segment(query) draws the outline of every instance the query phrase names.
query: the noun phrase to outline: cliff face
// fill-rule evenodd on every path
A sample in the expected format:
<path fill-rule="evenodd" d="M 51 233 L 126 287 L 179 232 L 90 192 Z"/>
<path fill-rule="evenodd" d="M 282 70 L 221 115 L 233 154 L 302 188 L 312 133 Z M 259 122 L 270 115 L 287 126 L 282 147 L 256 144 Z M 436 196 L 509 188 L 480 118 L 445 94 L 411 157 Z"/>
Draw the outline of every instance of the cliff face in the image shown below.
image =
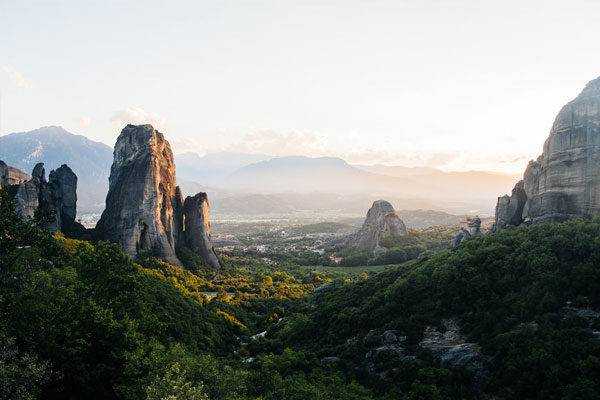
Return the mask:
<path fill-rule="evenodd" d="M 15 168 L 7 167 L 5 163 L 0 160 L 0 183 L 10 188 L 14 196 L 17 212 L 25 218 L 32 218 L 38 209 L 55 211 L 55 220 L 46 227 L 53 231 L 62 230 L 63 232 L 71 228 L 74 223 L 76 215 L 77 190 L 77 177 L 66 164 L 50 173 L 50 181 L 46 182 L 44 164 L 39 162 L 34 168 L 31 179 L 23 172 Z"/>
<path fill-rule="evenodd" d="M 4 161 L 0 160 L 0 188 L 18 184 L 27 181 L 31 177 L 24 172 L 16 168 L 7 165 Z"/>
<path fill-rule="evenodd" d="M 109 190 L 106 200 L 106 207 L 96 227 L 98 234 L 104 239 L 118 243 L 127 254 L 134 257 L 140 252 L 149 252 L 171 264 L 182 266 L 175 253 L 175 246 L 186 243 L 186 233 L 184 227 L 184 218 L 188 222 L 180 189 L 176 185 L 175 165 L 169 142 L 150 125 L 127 125 L 122 131 L 115 145 L 113 162 L 109 179 Z M 206 249 L 198 244 L 199 254 L 204 255 L 214 251 L 207 232 L 208 243 Z M 203 222 L 196 223 L 192 220 L 201 217 L 195 214 L 189 216 L 189 226 L 204 226 Z"/>
<path fill-rule="evenodd" d="M 127 125 L 118 137 L 114 150 L 114 158 L 109 179 L 109 189 L 106 201 L 106 207 L 96 228 L 103 239 L 118 243 L 126 253 L 133 257 L 139 252 L 148 251 L 174 265 L 182 265 L 175 255 L 174 220 L 176 214 L 173 209 L 182 206 L 175 202 L 176 191 L 175 168 L 171 147 L 162 134 L 149 125 Z"/>
<path fill-rule="evenodd" d="M 219 262 L 210 238 L 209 205 L 206 193 L 199 193 L 192 197 L 187 197 L 184 204 L 185 214 L 185 242 L 188 247 L 202 256 L 205 262 L 214 267 L 219 267 Z"/>
<path fill-rule="evenodd" d="M 331 248 L 345 248 L 357 252 L 361 252 L 366 251 L 376 256 L 386 251 L 379 244 L 381 239 L 392 236 L 406 236 L 408 233 L 405 225 L 401 219 L 400 219 L 390 203 L 384 200 L 379 200 L 374 202 L 368 212 L 364 223 L 359 231 L 346 237 L 329 242 L 325 246 Z"/>
<path fill-rule="evenodd" d="M 600 77 L 587 84 L 578 97 L 563 107 L 555 120 L 549 136 L 544 145 L 542 155 L 528 166 L 524 174 L 522 190 L 518 183 L 509 199 L 505 196 L 499 199 L 496 212 L 496 230 L 511 224 L 516 225 L 523 223 L 535 223 L 543 221 L 556 222 L 574 218 L 592 216 L 600 212 L 600 131 Z M 521 205 L 523 206 L 521 214 L 518 212 Z"/>

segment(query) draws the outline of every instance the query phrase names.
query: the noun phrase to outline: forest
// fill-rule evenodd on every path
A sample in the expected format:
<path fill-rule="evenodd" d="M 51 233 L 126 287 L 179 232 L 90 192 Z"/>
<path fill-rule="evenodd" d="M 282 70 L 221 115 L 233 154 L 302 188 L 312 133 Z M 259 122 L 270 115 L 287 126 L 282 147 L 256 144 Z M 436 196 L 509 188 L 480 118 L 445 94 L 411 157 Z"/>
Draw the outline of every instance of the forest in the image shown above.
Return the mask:
<path fill-rule="evenodd" d="M 188 254 L 187 269 L 171 266 L 147 254 L 133 261 L 115 245 L 104 242 L 90 243 L 52 234 L 42 227 L 53 216 L 38 212 L 33 221 L 23 221 L 3 191 L 0 204 L 0 399 L 466 399 L 494 395 L 498 398 L 593 399 L 600 397 L 600 284 L 598 268 L 600 257 L 600 220 L 582 220 L 509 229 L 461 244 L 456 248 L 424 252 L 414 260 L 365 273 L 347 274 L 293 266 L 282 268 L 249 260 L 224 259 L 222 270 L 214 272 Z M 469 368 L 446 368 L 424 344 L 424 338 L 453 329 L 448 321 L 455 323 L 464 342 L 474 344 L 481 361 L 479 379 L 475 381 Z M 392 336 L 398 345 L 381 346 Z M 204 293 L 217 292 L 211 300 Z"/>

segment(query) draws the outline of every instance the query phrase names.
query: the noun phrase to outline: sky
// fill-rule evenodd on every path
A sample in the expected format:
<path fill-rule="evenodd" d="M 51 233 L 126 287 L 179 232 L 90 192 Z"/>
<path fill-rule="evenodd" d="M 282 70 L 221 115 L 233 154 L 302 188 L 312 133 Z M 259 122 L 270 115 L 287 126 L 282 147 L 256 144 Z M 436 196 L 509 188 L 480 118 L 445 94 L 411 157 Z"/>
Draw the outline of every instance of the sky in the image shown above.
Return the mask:
<path fill-rule="evenodd" d="M 234 151 L 277 155 L 340 156 L 355 164 L 376 164 L 437 167 L 446 170 L 489 170 L 514 173 L 522 172 L 528 160 L 538 157 L 558 110 L 581 91 L 588 81 L 600 76 L 599 26 L 600 0 L 490 1 L 460 0 L 270 1 L 222 0 L 206 1 L 54 1 L 0 0 L 0 135 L 56 125 L 112 146 L 121 129 L 128 123 L 151 123 L 166 135 L 176 153 L 193 150 L 197 152 Z"/>

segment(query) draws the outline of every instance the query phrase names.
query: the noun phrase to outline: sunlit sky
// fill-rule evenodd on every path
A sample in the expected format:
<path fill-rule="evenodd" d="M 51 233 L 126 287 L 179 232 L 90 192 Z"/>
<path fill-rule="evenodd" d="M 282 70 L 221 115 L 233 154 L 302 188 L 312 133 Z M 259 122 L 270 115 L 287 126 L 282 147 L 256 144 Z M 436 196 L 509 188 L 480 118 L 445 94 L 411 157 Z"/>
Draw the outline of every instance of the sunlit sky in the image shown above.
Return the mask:
<path fill-rule="evenodd" d="M 223 150 L 284 155 L 341 156 L 353 163 L 417 166 L 426 165 L 449 170 L 482 169 L 520 173 L 529 159 L 537 157 L 558 110 L 581 91 L 586 82 L 600 75 L 600 0 L 540 1 L 444 1 L 426 0 L 404 1 L 281 1 L 28 1 L 0 0 L 0 134 L 30 130 L 52 124 L 112 145 L 125 123 L 151 123 L 166 134 L 176 152 L 191 151 L 202 153 Z"/>

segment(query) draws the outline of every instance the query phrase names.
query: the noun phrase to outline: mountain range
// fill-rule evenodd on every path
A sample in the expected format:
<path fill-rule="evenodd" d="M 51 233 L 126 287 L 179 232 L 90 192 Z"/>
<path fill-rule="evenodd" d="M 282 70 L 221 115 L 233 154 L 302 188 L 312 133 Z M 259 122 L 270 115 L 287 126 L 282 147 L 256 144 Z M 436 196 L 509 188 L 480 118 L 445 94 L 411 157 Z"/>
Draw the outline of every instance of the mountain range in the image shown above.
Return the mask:
<path fill-rule="evenodd" d="M 214 214 L 286 214 L 302 211 L 337 212 L 343 214 L 361 214 L 376 199 L 384 198 L 400 209 L 435 209 L 457 214 L 473 213 L 492 214 L 497 194 L 510 190 L 517 176 L 484 171 L 444 172 L 433 168 L 374 165 L 351 165 L 338 157 L 306 157 L 302 156 L 274 157 L 264 154 L 251 154 L 228 152 L 211 153 L 201 156 L 196 153 L 189 152 L 175 155 L 177 175 L 184 194 L 207 191 Z M 47 170 L 55 169 L 66 162 L 78 177 L 78 201 L 79 213 L 100 212 L 103 208 L 108 186 L 108 178 L 112 161 L 112 149 L 105 144 L 68 132 L 63 127 L 50 126 L 30 131 L 0 136 L 0 160 L 29 173 L 37 162 L 44 162 Z"/>
<path fill-rule="evenodd" d="M 18 168 L 29 174 L 37 163 L 43 162 L 48 172 L 59 167 L 63 164 L 67 164 L 78 177 L 78 188 L 77 192 L 79 213 L 92 212 L 103 209 L 108 186 L 108 179 L 113 156 L 112 148 L 103 143 L 93 141 L 84 136 L 70 133 L 60 126 L 47 126 L 32 131 L 8 134 L 0 137 L 0 159 L 10 166 Z"/>

